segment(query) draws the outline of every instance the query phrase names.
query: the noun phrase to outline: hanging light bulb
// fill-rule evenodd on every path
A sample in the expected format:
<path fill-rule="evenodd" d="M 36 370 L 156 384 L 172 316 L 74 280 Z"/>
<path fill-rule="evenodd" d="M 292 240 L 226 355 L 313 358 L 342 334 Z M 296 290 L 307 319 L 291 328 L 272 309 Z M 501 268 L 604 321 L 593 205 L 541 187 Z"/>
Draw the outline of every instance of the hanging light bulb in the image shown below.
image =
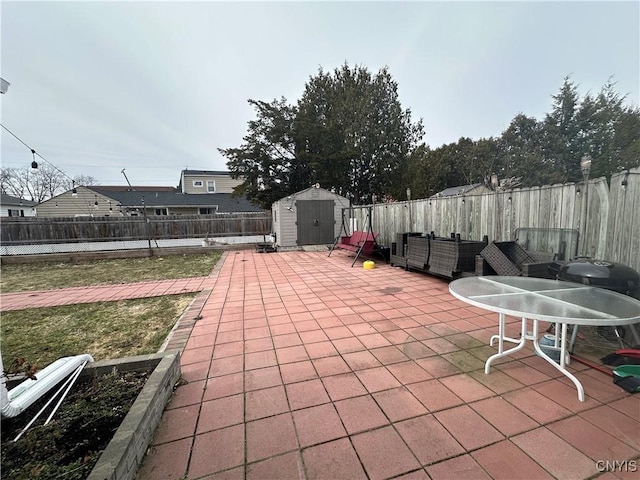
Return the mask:
<path fill-rule="evenodd" d="M 97 195 L 94 195 L 95 199 L 94 204 L 95 208 L 97 209 L 99 205 L 97 198 Z"/>
<path fill-rule="evenodd" d="M 38 164 L 36 160 L 35 159 L 35 153 L 36 153 L 34 149 L 31 149 L 32 154 L 33 158 L 33 160 L 31 164 L 31 168 L 33 169 L 37 169 L 38 168 Z"/>

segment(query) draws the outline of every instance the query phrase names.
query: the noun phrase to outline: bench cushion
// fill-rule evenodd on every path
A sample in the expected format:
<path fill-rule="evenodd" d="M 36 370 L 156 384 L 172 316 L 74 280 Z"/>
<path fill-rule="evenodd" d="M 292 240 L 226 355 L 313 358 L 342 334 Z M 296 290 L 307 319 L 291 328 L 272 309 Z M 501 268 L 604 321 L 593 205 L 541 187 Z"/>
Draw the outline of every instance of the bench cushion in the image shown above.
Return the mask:
<path fill-rule="evenodd" d="M 354 231 L 351 236 L 342 236 L 340 242 L 336 244 L 336 247 L 352 251 L 358 251 L 362 245 L 362 253 L 370 253 L 374 251 L 375 239 L 378 234 L 360 231 Z"/>

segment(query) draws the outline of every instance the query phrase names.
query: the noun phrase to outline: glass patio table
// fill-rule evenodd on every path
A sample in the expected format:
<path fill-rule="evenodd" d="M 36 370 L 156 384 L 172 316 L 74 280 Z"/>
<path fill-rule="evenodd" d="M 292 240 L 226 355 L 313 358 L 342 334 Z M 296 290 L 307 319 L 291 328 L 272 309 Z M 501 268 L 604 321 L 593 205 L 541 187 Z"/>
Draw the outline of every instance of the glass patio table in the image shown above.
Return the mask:
<path fill-rule="evenodd" d="M 487 359 L 484 372 L 488 375 L 492 361 L 523 349 L 527 340 L 531 340 L 537 353 L 571 380 L 577 388 L 579 401 L 584 401 L 584 389 L 579 380 L 565 368 L 569 361 L 567 330 L 567 325 L 613 326 L 634 324 L 640 322 L 640 301 L 633 298 L 610 290 L 562 281 L 528 277 L 502 276 L 488 276 L 484 277 L 467 277 L 450 282 L 449 289 L 451 294 L 464 302 L 499 314 L 499 324 L 498 335 L 491 336 L 490 345 L 498 339 L 498 352 Z M 558 350 L 560 355 L 559 363 L 550 358 L 541 350 L 538 340 L 538 321 L 556 323 L 554 345 L 544 348 Z M 509 315 L 522 318 L 520 339 L 505 337 L 505 315 Z M 504 350 L 504 341 L 517 344 L 514 348 Z M 532 321 L 532 330 L 528 330 L 528 321 Z"/>

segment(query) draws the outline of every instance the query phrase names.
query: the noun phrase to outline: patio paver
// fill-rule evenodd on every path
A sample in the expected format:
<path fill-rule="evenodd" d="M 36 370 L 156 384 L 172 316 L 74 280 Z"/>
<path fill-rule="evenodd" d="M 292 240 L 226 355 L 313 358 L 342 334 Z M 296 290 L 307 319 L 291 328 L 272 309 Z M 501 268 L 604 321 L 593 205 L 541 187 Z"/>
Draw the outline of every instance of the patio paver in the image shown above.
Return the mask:
<path fill-rule="evenodd" d="M 181 366 L 186 383 L 177 387 L 138 474 L 138 480 L 222 478 L 254 479 L 319 478 L 483 478 L 500 479 L 589 478 L 602 474 L 602 478 L 628 478 L 628 472 L 599 472 L 596 461 L 640 461 L 640 395 L 633 396 L 613 384 L 611 378 L 572 362 L 570 368 L 585 386 L 586 402 L 578 402 L 573 384 L 550 369 L 529 347 L 496 363 L 488 376 L 483 371 L 485 356 L 496 350 L 485 343 L 498 328 L 495 316 L 455 300 L 448 292 L 448 281 L 376 262 L 376 269 L 366 271 L 358 261 L 352 269 L 348 252 L 288 252 L 264 254 L 243 250 L 225 253 L 216 272 L 199 283 L 199 319 L 184 314 L 183 339 L 168 340 L 168 348 L 182 349 Z M 43 292 L 22 307 L 20 294 L 2 295 L 2 311 L 55 301 L 56 295 L 66 302 L 83 301 L 80 292 Z M 154 290 L 166 294 L 193 287 L 173 281 Z M 120 286 L 111 293 L 101 288 L 103 299 L 128 292 Z M 518 319 L 508 319 L 507 331 L 517 336 Z M 154 294 L 152 289 L 140 287 L 130 294 Z M 84 300 L 99 298 L 87 288 Z"/>

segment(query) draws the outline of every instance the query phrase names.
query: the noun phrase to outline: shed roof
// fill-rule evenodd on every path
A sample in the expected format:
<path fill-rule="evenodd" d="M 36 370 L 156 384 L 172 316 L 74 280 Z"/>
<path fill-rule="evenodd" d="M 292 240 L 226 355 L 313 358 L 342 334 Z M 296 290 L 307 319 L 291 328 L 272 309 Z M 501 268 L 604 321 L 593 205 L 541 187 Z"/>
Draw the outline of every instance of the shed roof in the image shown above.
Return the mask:
<path fill-rule="evenodd" d="M 278 200 L 274 202 L 274 204 L 284 200 L 289 201 L 309 191 L 314 190 L 321 190 L 333 196 L 339 197 L 348 200 L 343 196 L 320 187 L 312 186 L 302 190 L 289 195 Z"/>

